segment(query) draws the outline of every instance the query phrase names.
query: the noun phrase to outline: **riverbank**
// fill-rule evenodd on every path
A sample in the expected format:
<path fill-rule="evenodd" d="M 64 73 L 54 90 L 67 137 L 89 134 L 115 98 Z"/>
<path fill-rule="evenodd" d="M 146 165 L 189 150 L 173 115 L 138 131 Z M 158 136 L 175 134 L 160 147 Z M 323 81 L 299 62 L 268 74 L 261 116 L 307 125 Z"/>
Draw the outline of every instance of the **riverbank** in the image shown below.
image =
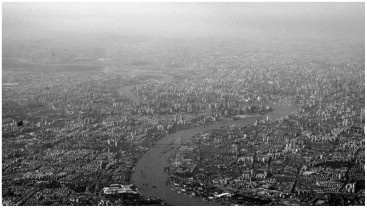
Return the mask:
<path fill-rule="evenodd" d="M 267 114 L 249 118 L 238 120 L 215 123 L 205 126 L 201 126 L 179 131 L 172 134 L 168 134 L 156 142 L 140 159 L 136 164 L 132 178 L 133 182 L 139 189 L 141 193 L 147 196 L 154 196 L 167 201 L 167 203 L 171 205 L 190 206 L 221 206 L 217 203 L 212 201 L 205 201 L 199 198 L 191 197 L 171 191 L 170 187 L 165 184 L 169 176 L 164 172 L 164 168 L 168 166 L 168 158 L 178 148 L 180 143 L 188 139 L 197 134 L 207 131 L 219 128 L 223 126 L 252 124 L 258 119 L 263 119 L 269 116 L 269 119 L 273 119 L 285 116 L 295 111 L 294 107 L 281 105 L 272 105 L 273 111 Z"/>

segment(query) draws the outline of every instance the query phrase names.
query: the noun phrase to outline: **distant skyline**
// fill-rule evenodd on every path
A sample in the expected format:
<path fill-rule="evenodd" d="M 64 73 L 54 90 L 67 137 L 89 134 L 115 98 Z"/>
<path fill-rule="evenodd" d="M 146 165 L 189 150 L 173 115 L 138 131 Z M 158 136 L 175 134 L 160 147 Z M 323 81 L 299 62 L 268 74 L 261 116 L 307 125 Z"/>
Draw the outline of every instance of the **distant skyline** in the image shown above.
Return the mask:
<path fill-rule="evenodd" d="M 75 34 L 136 35 L 149 37 L 182 38 L 253 38 L 269 40 L 274 39 L 343 39 L 359 39 L 364 40 L 364 3 L 250 3 L 246 2 L 234 3 L 126 3 L 122 2 L 116 3 L 59 3 L 3 3 L 3 38 L 30 38 L 44 35 L 51 36 L 62 34 Z"/>

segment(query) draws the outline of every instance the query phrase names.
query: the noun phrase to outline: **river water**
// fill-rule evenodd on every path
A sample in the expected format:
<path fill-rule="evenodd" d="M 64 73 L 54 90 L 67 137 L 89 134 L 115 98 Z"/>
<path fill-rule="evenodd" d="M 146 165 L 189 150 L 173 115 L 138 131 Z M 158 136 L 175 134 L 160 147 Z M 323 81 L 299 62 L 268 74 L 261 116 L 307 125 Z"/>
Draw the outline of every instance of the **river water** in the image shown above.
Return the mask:
<path fill-rule="evenodd" d="M 244 120 L 239 120 L 216 123 L 201 127 L 196 127 L 186 130 L 182 130 L 172 134 L 167 134 L 155 143 L 141 158 L 137 163 L 132 176 L 133 183 L 137 186 L 142 194 L 146 196 L 154 196 L 167 201 L 167 204 L 179 206 L 220 206 L 220 204 L 212 201 L 205 201 L 200 198 L 190 197 L 170 190 L 170 187 L 166 185 L 166 182 L 169 177 L 164 171 L 165 167 L 169 166 L 168 157 L 172 155 L 177 148 L 181 137 L 183 142 L 188 139 L 197 134 L 224 126 L 252 124 L 258 119 L 264 119 L 268 116 L 273 119 L 285 116 L 295 111 L 294 107 L 286 105 L 272 105 L 274 110 L 267 114 L 261 116 L 243 119 Z"/>
<path fill-rule="evenodd" d="M 136 103 L 142 103 L 146 104 L 147 102 L 142 98 L 138 96 L 134 93 L 131 90 L 135 87 L 139 89 L 140 88 L 148 84 L 151 84 L 155 82 L 154 80 L 147 80 L 144 82 L 139 84 L 123 86 L 121 87 L 117 90 L 119 94 L 119 95 L 124 96 L 129 99 Z M 158 74 L 154 74 L 152 75 L 159 76 L 161 77 L 160 82 L 170 83 L 174 82 L 174 78 L 171 76 L 167 74 L 162 74 L 156 75 Z"/>

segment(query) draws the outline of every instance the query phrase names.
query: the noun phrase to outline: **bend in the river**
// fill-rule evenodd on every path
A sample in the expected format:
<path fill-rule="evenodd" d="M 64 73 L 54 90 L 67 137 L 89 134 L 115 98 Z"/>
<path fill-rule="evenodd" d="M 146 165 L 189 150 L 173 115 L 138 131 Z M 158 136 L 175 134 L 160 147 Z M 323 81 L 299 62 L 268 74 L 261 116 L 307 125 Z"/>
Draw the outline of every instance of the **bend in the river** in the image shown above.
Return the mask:
<path fill-rule="evenodd" d="M 287 105 L 272 105 L 273 111 L 264 115 L 239 120 L 216 123 L 205 126 L 191 128 L 191 129 L 182 130 L 172 134 L 167 134 L 155 143 L 140 159 L 135 166 L 132 178 L 133 182 L 139 189 L 142 194 L 146 196 L 154 196 L 167 201 L 167 203 L 171 205 L 190 206 L 219 206 L 219 203 L 212 201 L 205 201 L 200 198 L 192 197 L 172 191 L 170 187 L 165 184 L 169 177 L 168 174 L 163 171 L 165 167 L 169 166 L 168 158 L 170 157 L 179 146 L 177 144 L 193 137 L 194 135 L 218 128 L 224 126 L 253 124 L 257 119 L 261 119 L 267 116 L 272 119 L 273 119 L 285 116 L 295 111 L 294 107 Z M 134 100 L 142 100 L 129 91 L 134 86 L 130 86 L 123 88 L 121 88 L 120 93 L 126 95 Z"/>

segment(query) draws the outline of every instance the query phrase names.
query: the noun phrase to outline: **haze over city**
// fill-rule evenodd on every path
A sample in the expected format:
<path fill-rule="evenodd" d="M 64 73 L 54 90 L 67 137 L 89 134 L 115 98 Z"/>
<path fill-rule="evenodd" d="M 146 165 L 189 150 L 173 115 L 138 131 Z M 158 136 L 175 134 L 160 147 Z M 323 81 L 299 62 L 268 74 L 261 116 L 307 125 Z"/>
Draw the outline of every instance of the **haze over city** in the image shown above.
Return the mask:
<path fill-rule="evenodd" d="M 103 3 L 3 3 L 3 32 L 5 36 L 19 35 L 24 38 L 48 35 L 67 34 L 78 34 L 95 33 L 99 35 L 141 35 L 147 37 L 181 38 L 185 39 L 196 38 L 253 38 L 262 40 L 283 39 L 333 39 L 337 38 L 344 39 L 364 39 L 364 3 L 358 3 Z"/>
<path fill-rule="evenodd" d="M 347 206 L 365 206 L 365 3 L 220 3 L 116 3 L 2 3 L 2 5 L 2 205 L 19 206 L 149 206 L 219 206 L 260 206 Z"/>

